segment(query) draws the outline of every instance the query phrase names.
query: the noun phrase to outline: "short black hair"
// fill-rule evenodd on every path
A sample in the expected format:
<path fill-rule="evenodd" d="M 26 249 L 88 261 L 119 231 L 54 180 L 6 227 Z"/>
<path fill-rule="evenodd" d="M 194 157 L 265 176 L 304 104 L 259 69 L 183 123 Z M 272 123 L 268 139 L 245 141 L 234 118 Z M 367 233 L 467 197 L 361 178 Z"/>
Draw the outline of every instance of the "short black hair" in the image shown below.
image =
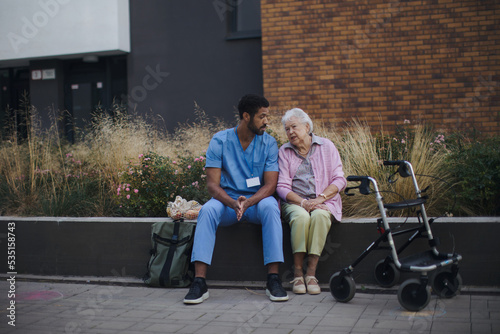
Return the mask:
<path fill-rule="evenodd" d="M 270 104 L 266 98 L 255 94 L 247 94 L 241 98 L 238 104 L 238 108 L 240 119 L 243 119 L 243 113 L 246 112 L 253 118 L 260 108 L 267 108 Z"/>

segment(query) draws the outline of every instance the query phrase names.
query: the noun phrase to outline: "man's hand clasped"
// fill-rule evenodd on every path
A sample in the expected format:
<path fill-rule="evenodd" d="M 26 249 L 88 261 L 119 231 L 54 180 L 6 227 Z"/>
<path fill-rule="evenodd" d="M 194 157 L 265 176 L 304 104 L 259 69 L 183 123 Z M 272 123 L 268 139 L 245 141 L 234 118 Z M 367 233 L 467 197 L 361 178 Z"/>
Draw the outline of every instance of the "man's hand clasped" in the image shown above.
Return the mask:
<path fill-rule="evenodd" d="M 240 196 L 236 201 L 236 206 L 235 210 L 237 215 L 237 220 L 240 221 L 247 208 L 249 207 L 247 203 L 247 198 L 244 196 Z"/>

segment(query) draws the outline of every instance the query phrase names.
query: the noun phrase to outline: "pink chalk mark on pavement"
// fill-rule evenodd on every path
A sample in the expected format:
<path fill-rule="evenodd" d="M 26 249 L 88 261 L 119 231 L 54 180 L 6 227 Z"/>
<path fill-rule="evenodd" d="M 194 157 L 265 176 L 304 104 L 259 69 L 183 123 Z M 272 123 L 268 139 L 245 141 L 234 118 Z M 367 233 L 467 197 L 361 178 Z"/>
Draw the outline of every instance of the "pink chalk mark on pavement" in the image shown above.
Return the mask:
<path fill-rule="evenodd" d="M 49 290 L 45 290 L 47 291 L 39 291 L 27 292 L 17 293 L 15 299 L 18 300 L 28 300 L 35 301 L 39 300 L 44 301 L 59 299 L 63 298 L 63 294 L 61 292 L 57 291 Z"/>

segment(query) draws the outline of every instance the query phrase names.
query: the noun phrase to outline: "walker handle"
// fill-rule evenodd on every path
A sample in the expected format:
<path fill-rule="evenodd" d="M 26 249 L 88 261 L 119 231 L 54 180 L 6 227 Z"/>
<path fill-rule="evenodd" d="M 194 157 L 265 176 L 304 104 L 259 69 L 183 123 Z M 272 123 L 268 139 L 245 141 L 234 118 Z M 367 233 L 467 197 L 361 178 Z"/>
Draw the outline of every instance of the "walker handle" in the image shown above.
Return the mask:
<path fill-rule="evenodd" d="M 354 181 L 352 182 L 360 181 L 358 182 L 362 181 L 368 177 L 366 176 L 360 176 L 350 175 L 346 178 L 348 182 L 349 181 Z"/>
<path fill-rule="evenodd" d="M 351 175 L 347 177 L 347 181 L 357 182 L 361 182 L 361 184 L 355 187 L 347 187 L 344 191 L 344 193 L 348 196 L 353 196 L 353 194 L 348 192 L 353 189 L 359 189 L 360 194 L 366 195 L 370 194 L 369 183 L 369 177 L 367 176 L 359 176 Z"/>
<path fill-rule="evenodd" d="M 388 161 L 384 161 L 383 164 L 385 166 L 398 166 L 397 174 L 398 172 L 400 176 L 404 178 L 412 175 L 410 171 L 407 166 L 407 162 L 403 160 L 390 160 Z M 391 181 L 391 178 L 396 174 L 392 174 L 394 175 L 389 176 L 389 183 L 392 183 L 396 181 L 394 180 Z"/>
<path fill-rule="evenodd" d="M 405 161 L 401 160 L 390 160 L 388 161 L 384 161 L 383 164 L 385 166 L 401 166 L 399 165 L 404 164 Z"/>

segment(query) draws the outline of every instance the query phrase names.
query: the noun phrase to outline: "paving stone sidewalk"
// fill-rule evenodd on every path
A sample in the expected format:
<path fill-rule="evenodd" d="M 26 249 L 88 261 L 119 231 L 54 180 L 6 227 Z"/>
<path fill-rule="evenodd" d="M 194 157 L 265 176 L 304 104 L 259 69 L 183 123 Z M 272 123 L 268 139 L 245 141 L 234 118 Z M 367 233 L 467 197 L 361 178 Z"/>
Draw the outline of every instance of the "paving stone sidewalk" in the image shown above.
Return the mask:
<path fill-rule="evenodd" d="M 400 305 L 395 293 L 367 293 L 357 292 L 353 300 L 345 304 L 336 302 L 328 291 L 315 296 L 290 294 L 289 302 L 275 303 L 270 302 L 261 288 L 210 288 L 210 298 L 200 305 L 184 305 L 182 301 L 188 289 L 170 289 L 135 286 L 29 281 L 17 281 L 15 287 L 15 315 L 9 308 L 9 292 L 12 287 L 4 278 L 0 284 L 0 333 L 32 334 L 66 333 L 118 333 L 122 334 L 155 333 L 245 334 L 250 333 L 256 334 L 357 333 L 500 333 L 500 297 L 497 292 L 492 295 L 464 293 L 452 299 L 438 299 L 434 295 L 427 308 L 417 313 L 405 311 Z"/>

